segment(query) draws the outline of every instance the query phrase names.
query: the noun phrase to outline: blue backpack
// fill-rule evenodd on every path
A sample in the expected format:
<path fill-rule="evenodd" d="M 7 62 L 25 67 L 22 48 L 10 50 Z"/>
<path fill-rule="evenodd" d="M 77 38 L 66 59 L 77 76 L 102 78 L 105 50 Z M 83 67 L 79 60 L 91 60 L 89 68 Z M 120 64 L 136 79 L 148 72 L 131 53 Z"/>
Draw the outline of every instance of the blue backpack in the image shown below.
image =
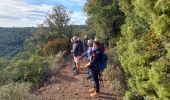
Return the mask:
<path fill-rule="evenodd" d="M 99 63 L 99 67 L 100 71 L 102 71 L 106 68 L 108 60 L 108 56 L 104 53 L 103 52 L 102 58 L 102 62 Z"/>

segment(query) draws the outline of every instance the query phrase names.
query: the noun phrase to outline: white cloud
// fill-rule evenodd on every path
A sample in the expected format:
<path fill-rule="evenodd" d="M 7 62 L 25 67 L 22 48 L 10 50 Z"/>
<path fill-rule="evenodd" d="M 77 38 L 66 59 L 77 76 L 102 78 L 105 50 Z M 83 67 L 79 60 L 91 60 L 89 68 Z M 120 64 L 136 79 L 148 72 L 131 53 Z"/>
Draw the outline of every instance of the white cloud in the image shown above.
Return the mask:
<path fill-rule="evenodd" d="M 74 12 L 72 15 L 71 19 L 71 23 L 73 24 L 82 25 L 80 24 L 85 24 L 86 16 L 83 12 Z"/>
<path fill-rule="evenodd" d="M 83 6 L 84 4 L 87 0 L 57 0 L 59 3 L 67 5 L 72 5 L 72 6 L 76 5 Z"/>
<path fill-rule="evenodd" d="M 18 27 L 31 26 L 36 26 L 38 24 L 43 23 L 41 22 L 45 19 L 44 15 L 45 17 L 45 12 L 48 12 L 51 8 L 53 6 L 45 5 L 32 5 L 28 4 L 22 0 L 1 0 L 0 5 L 0 26 L 3 27 L 10 27 L 14 26 Z"/>
<path fill-rule="evenodd" d="M 12 26 L 18 27 L 33 26 L 37 26 L 37 24 L 41 24 L 45 19 L 46 13 L 52 9 L 52 5 L 45 5 L 47 4 L 37 5 L 29 4 L 23 0 L 0 0 L 0 27 L 14 27 Z M 78 12 L 74 12 L 71 18 L 71 23 L 74 24 L 85 24 L 85 22 L 84 22 L 86 18 L 83 14 L 84 13 L 80 12 L 76 11 Z M 76 4 L 77 3 L 81 5 L 83 4 L 85 0 L 66 0 L 62 0 L 62 2 L 66 1 L 67 4 L 72 3 L 72 5 Z"/>

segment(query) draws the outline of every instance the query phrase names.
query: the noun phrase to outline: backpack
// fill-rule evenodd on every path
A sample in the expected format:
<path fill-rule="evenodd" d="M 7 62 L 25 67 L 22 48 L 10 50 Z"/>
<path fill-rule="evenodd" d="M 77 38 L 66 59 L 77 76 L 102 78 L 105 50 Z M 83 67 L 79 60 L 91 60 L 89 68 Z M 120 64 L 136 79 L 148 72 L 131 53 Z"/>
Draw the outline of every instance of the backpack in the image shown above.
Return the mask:
<path fill-rule="evenodd" d="M 78 42 L 79 50 L 79 55 L 81 55 L 84 51 L 83 42 L 81 41 Z"/>
<path fill-rule="evenodd" d="M 104 53 L 103 52 L 102 59 L 102 60 L 99 64 L 99 70 L 102 71 L 106 68 L 108 60 L 108 56 Z"/>

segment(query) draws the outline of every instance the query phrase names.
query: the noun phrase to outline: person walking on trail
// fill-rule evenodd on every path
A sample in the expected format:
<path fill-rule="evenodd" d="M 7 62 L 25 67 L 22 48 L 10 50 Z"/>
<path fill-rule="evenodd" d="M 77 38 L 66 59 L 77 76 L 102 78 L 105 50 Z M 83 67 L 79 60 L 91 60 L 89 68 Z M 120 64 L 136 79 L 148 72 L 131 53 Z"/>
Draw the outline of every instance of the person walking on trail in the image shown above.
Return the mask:
<path fill-rule="evenodd" d="M 80 64 L 80 56 L 81 56 L 83 51 L 82 50 L 81 42 L 80 41 L 78 37 L 77 36 L 73 36 L 72 40 L 73 44 L 72 51 L 74 59 L 75 64 L 77 68 L 77 74 L 79 72 Z"/>
<path fill-rule="evenodd" d="M 91 69 L 93 80 L 94 78 L 94 88 L 89 90 L 90 93 L 93 93 L 89 95 L 92 97 L 98 97 L 99 96 L 100 84 L 99 85 L 100 73 L 99 64 L 102 60 L 102 57 L 103 53 L 100 49 L 99 46 L 100 48 L 100 44 L 101 43 L 94 41 L 93 45 L 94 47 L 94 51 L 92 57 L 92 61 L 88 64 L 85 66 Z"/>
<path fill-rule="evenodd" d="M 81 56 L 81 59 L 86 56 L 87 56 L 88 61 L 90 64 L 92 56 L 94 50 L 93 45 L 93 40 L 91 39 L 90 38 L 87 42 L 88 48 L 86 52 Z M 88 68 L 87 71 L 88 76 L 87 79 L 91 79 L 92 78 L 91 69 Z"/>
<path fill-rule="evenodd" d="M 95 38 L 94 40 L 95 42 L 99 42 L 100 45 L 99 48 L 103 53 L 105 52 L 105 48 L 104 44 L 100 42 L 98 38 Z"/>

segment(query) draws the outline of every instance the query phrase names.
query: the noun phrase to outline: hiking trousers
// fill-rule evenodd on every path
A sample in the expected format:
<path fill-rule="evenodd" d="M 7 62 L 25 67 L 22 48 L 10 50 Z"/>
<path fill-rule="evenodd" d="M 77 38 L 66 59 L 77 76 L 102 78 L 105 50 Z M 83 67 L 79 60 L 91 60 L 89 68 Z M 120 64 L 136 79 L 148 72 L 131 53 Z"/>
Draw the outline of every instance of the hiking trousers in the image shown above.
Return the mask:
<path fill-rule="evenodd" d="M 97 70 L 91 70 L 93 79 L 94 81 L 94 88 L 95 88 L 97 93 L 99 93 L 100 88 L 99 81 L 99 71 Z"/>

